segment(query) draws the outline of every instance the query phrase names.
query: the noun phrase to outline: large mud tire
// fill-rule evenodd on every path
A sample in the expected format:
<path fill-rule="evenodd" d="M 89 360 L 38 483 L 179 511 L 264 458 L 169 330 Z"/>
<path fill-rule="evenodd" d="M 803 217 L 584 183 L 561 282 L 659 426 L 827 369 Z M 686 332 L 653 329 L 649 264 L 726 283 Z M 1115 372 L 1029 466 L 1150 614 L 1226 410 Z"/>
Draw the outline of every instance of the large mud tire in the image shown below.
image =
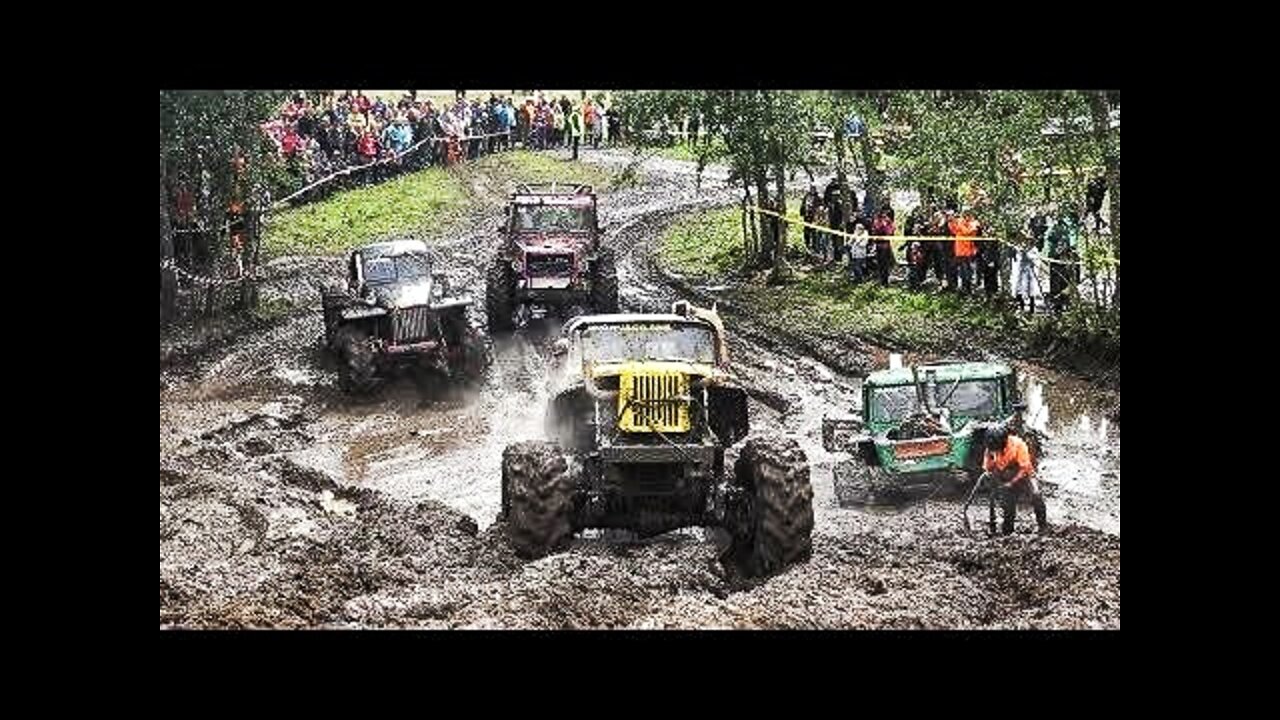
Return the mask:
<path fill-rule="evenodd" d="M 340 383 L 344 391 L 355 394 L 367 394 L 372 392 L 379 386 L 376 372 L 375 351 L 367 334 L 359 328 L 349 325 L 337 329 L 334 338 L 334 343 L 339 359 L 339 371 Z"/>
<path fill-rule="evenodd" d="M 543 441 L 529 441 L 512 444 L 504 450 L 502 464 L 502 513 L 508 537 L 517 554 L 526 559 L 536 559 L 553 552 L 567 541 L 572 533 L 573 485 L 566 459 L 557 444 Z"/>
<path fill-rule="evenodd" d="M 337 332 L 341 328 L 340 317 L 342 310 L 350 302 L 350 298 L 345 289 L 333 284 L 328 284 L 321 287 L 322 313 L 325 329 L 325 340 L 326 346 L 332 349 L 336 349 Z"/>
<path fill-rule="evenodd" d="M 460 312 L 446 318 L 446 340 L 459 351 L 450 358 L 450 373 L 454 379 L 475 385 L 481 382 L 493 361 L 492 345 L 489 339 L 478 330 L 467 323 L 465 315 Z"/>
<path fill-rule="evenodd" d="M 488 270 L 486 278 L 486 310 L 489 333 L 493 334 L 509 332 L 514 329 L 515 291 L 515 274 L 506 257 L 500 254 L 493 261 Z"/>
<path fill-rule="evenodd" d="M 601 247 L 598 251 L 596 261 L 592 264 L 590 282 L 591 282 L 590 297 L 593 313 L 615 313 L 619 312 L 618 287 L 618 281 L 614 254 L 612 249 Z"/>
<path fill-rule="evenodd" d="M 763 576 L 777 572 L 792 564 L 806 560 L 811 556 L 814 519 L 809 466 L 806 455 L 795 440 L 788 438 L 758 437 L 747 440 L 735 464 L 735 480 L 747 493 L 749 510 L 746 515 L 746 528 L 738 528 L 733 555 L 743 573 L 753 576 Z"/>

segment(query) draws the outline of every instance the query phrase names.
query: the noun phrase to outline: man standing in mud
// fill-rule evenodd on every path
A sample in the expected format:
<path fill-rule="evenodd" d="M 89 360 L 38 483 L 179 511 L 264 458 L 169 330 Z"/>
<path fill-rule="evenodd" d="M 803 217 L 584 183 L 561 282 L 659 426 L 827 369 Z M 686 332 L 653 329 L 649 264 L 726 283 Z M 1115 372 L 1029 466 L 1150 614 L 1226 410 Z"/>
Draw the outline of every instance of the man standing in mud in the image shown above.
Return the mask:
<path fill-rule="evenodd" d="M 1035 470 L 1027 443 L 1021 438 L 1011 433 L 1002 425 L 986 433 L 983 467 L 984 472 L 977 482 L 981 485 L 985 483 L 989 489 L 989 521 L 988 528 L 991 535 L 996 534 L 996 500 L 1000 500 L 1002 511 L 1001 533 L 1007 535 L 1013 533 L 1017 503 L 1020 497 L 1029 495 L 1035 514 L 1039 532 L 1044 533 L 1048 528 L 1046 508 L 1035 474 Z"/>

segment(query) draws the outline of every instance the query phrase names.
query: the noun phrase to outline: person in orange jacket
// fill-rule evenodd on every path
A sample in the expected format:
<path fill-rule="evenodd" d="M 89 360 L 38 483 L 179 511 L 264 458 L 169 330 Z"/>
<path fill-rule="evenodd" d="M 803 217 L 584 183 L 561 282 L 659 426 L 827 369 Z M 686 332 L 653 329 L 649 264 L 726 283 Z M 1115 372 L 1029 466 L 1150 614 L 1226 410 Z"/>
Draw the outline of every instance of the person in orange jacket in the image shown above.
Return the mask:
<path fill-rule="evenodd" d="M 1035 469 L 1027 443 L 1021 438 L 1011 433 L 1002 424 L 989 430 L 985 436 L 985 450 L 983 460 L 983 475 L 978 479 L 979 484 L 986 482 L 991 490 L 989 497 L 989 531 L 993 536 L 996 532 L 995 509 L 997 498 L 1001 502 L 1002 510 L 1001 532 L 1007 536 L 1013 532 L 1018 498 L 1029 495 L 1035 513 L 1038 529 L 1042 533 L 1048 530 L 1046 507 L 1035 473 Z"/>
<path fill-rule="evenodd" d="M 972 291 L 974 277 L 974 264 L 977 252 L 976 242 L 968 239 L 979 236 L 979 222 L 967 211 L 953 217 L 949 221 L 948 226 L 952 236 L 954 236 L 955 260 L 962 290 L 966 294 Z"/>

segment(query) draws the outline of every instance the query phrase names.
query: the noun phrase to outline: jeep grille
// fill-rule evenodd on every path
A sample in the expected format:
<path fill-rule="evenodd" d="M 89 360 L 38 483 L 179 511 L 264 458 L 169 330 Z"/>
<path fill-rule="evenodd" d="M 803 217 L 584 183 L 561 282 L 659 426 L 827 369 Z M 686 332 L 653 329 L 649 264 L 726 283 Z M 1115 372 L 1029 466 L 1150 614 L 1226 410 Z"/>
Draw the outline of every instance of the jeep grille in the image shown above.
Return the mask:
<path fill-rule="evenodd" d="M 397 343 L 417 342 L 434 337 L 434 319 L 432 311 L 427 307 L 412 307 L 399 309 L 393 313 L 393 340 Z"/>
<path fill-rule="evenodd" d="M 566 254 L 528 254 L 527 259 L 527 268 L 529 277 L 563 277 L 572 274 L 573 256 Z"/>
<path fill-rule="evenodd" d="M 655 372 L 629 373 L 623 372 L 620 377 L 619 394 L 619 429 L 628 432 L 688 432 L 690 428 L 689 404 L 686 399 L 689 392 L 689 379 L 686 374 L 678 372 Z"/>

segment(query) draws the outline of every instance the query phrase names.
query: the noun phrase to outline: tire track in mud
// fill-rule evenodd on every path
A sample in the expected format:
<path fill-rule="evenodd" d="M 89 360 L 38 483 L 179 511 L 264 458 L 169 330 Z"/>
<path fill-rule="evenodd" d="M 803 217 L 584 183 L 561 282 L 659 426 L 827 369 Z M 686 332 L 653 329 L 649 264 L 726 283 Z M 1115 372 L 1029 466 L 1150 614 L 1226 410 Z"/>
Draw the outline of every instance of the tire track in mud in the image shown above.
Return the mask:
<path fill-rule="evenodd" d="M 301 312 L 264 334 L 242 338 L 192 372 L 174 373 L 161 396 L 161 624 L 194 627 L 262 626 L 567 627 L 1119 627 L 1119 539 L 1075 527 L 1058 528 L 1049 538 L 1021 535 L 990 542 L 961 536 L 954 507 L 932 502 L 906 512 L 880 515 L 836 509 L 830 484 L 829 459 L 816 441 L 822 412 L 854 396 L 858 379 L 766 341 L 735 317 L 728 322 L 735 365 L 753 386 L 752 427 L 781 429 L 799 436 L 813 463 L 816 523 L 813 558 L 768 580 L 747 582 L 727 575 L 717 561 L 720 539 L 713 533 L 677 532 L 639 542 L 586 534 L 564 552 L 527 564 L 516 559 L 492 521 L 497 512 L 500 454 L 507 443 L 539 435 L 546 396 L 546 341 L 558 327 L 498 342 L 493 375 L 472 398 L 426 404 L 406 379 L 392 383 L 372 402 L 354 402 L 340 394 L 319 350 L 319 310 Z M 666 223 L 690 209 L 736 202 L 732 190 L 693 192 L 691 181 L 659 176 L 649 186 L 601 194 L 607 242 L 618 244 L 624 310 L 665 311 L 681 293 L 654 273 L 651 242 Z M 466 232 L 435 241 L 455 286 L 483 289 L 483 270 L 498 242 L 495 214 L 480 211 Z M 342 263 L 331 258 L 288 258 L 277 261 L 279 292 L 311 304 L 310 276 L 338 277 Z"/>

